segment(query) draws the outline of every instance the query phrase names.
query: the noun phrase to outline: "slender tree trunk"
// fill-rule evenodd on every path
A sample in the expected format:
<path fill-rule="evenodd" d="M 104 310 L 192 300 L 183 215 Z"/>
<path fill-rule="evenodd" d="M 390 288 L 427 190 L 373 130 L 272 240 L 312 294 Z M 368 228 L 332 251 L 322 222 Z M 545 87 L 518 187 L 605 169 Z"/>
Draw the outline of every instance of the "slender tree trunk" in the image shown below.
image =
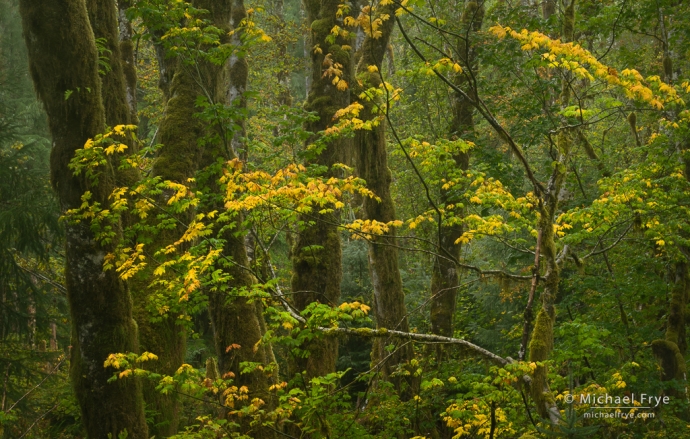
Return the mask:
<path fill-rule="evenodd" d="M 130 115 L 129 119 L 132 124 L 138 123 L 137 100 L 137 78 L 135 61 L 134 46 L 132 39 L 133 33 L 133 29 L 131 23 L 127 17 L 126 12 L 131 5 L 130 0 L 119 0 L 117 3 L 118 9 L 120 54 L 121 64 L 125 79 L 126 101 L 129 108 Z"/>
<path fill-rule="evenodd" d="M 687 350 L 686 329 L 686 309 L 690 292 L 690 277 L 688 271 L 688 259 L 690 259 L 690 247 L 679 245 L 680 252 L 685 256 L 685 261 L 676 261 L 674 265 L 674 283 L 668 308 L 665 338 L 652 341 L 652 351 L 660 363 L 662 371 L 661 377 L 663 381 L 677 380 L 685 385 L 685 392 L 670 391 L 678 397 L 688 398 L 687 385 L 687 368 L 684 356 Z M 676 21 L 673 13 L 666 15 L 662 7 L 659 7 L 659 23 L 662 37 L 663 77 L 665 82 L 673 84 L 676 74 L 674 70 L 674 50 L 670 37 L 673 33 L 679 31 L 672 26 Z M 684 139 L 676 145 L 683 167 L 683 172 L 686 180 L 690 182 L 690 160 L 687 156 L 687 152 L 690 148 L 690 140 Z M 628 119 L 639 146 L 640 142 L 635 123 L 635 114 L 631 113 Z M 677 117 L 676 110 L 670 110 L 672 114 Z M 683 413 L 683 417 L 687 418 L 687 413 Z"/>
<path fill-rule="evenodd" d="M 159 128 L 159 139 L 163 145 L 153 166 L 152 175 L 168 181 L 185 184 L 189 178 L 194 176 L 199 166 L 200 152 L 197 142 L 204 132 L 201 122 L 194 117 L 196 97 L 199 93 L 195 82 L 181 69 L 172 79 L 169 90 L 172 97 L 167 103 L 165 115 Z M 150 264 L 141 277 L 135 278 L 132 282 L 132 293 L 135 300 L 135 316 L 138 322 L 142 350 L 155 353 L 159 360 L 150 366 L 157 373 L 172 375 L 184 361 L 186 346 L 186 335 L 182 327 L 176 323 L 178 316 L 171 312 L 154 321 L 148 308 L 152 292 L 149 288 L 147 279 L 151 277 L 154 264 Z M 180 414 L 180 405 L 176 394 L 162 394 L 155 390 L 156 383 L 145 383 L 145 399 L 156 413 L 151 433 L 157 437 L 167 437 L 177 432 Z M 163 232 L 149 245 L 154 250 L 162 248 L 176 241 L 184 231 L 181 226 L 170 232 Z M 161 194 L 158 204 L 165 206 L 172 192 L 166 191 Z M 186 225 L 193 216 L 192 211 L 179 216 L 179 220 Z"/>
<path fill-rule="evenodd" d="M 275 0 L 275 15 L 277 20 L 276 33 L 279 39 L 278 46 L 278 55 L 280 60 L 281 66 L 277 74 L 279 90 L 279 105 L 291 106 L 293 101 L 290 89 L 290 72 L 289 57 L 287 49 L 287 36 L 285 32 L 286 24 L 284 13 L 284 0 Z"/>
<path fill-rule="evenodd" d="M 135 380 L 122 380 L 108 385 L 113 371 L 102 366 L 109 353 L 137 351 L 137 330 L 132 315 L 132 303 L 127 289 L 114 270 L 103 271 L 104 256 L 113 250 L 112 245 L 102 246 L 96 242 L 87 222 L 66 225 L 66 283 L 73 325 L 71 360 L 71 375 L 81 409 L 83 421 L 89 437 L 106 438 L 109 433 L 115 437 L 126 429 L 130 438 L 148 438 L 139 383 Z M 112 181 L 111 176 L 103 175 L 96 187 L 82 177 L 75 177 L 67 166 L 75 151 L 83 146 L 86 141 L 104 130 L 106 115 L 101 99 L 100 79 L 98 75 L 96 46 L 84 1 L 75 0 L 58 0 L 40 3 L 24 0 L 19 5 L 29 57 L 31 74 L 38 94 L 45 106 L 53 139 L 51 158 L 51 181 L 58 195 L 62 211 L 79 208 L 84 191 L 89 190 L 93 195 L 91 200 L 106 204 Z M 65 100 L 66 91 L 73 93 Z"/>
<path fill-rule="evenodd" d="M 243 289 L 250 290 L 256 280 L 250 271 L 244 233 L 238 233 L 241 227 L 223 232 L 220 238 L 224 240 L 223 255 L 232 261 L 227 270 L 231 277 L 228 291 L 209 291 L 209 307 L 220 374 L 233 372 L 237 386 L 246 385 L 250 390 L 250 399 L 259 398 L 270 406 L 272 402 L 268 389 L 275 377 L 259 370 L 246 374 L 241 373 L 240 362 L 254 362 L 266 365 L 275 362 L 272 346 L 259 343 L 265 331 L 265 325 L 261 303 L 254 303 L 238 293 Z M 242 109 L 246 107 L 246 93 L 248 73 L 248 64 L 245 57 L 235 54 L 221 67 L 205 62 L 200 64 L 201 75 L 207 79 L 207 93 L 216 102 Z M 229 39 L 220 41 L 237 47 L 242 47 L 241 25 L 248 16 L 242 0 L 230 0 L 218 1 L 204 0 L 198 2 L 198 6 L 210 11 L 214 25 L 227 31 L 234 30 Z M 205 147 L 201 159 L 202 167 L 210 165 L 220 157 L 229 160 L 237 158 L 246 159 L 247 151 L 244 143 L 245 125 L 243 118 L 232 122 L 239 127 L 229 139 L 222 135 L 223 143 Z M 251 427 L 251 436 L 258 439 L 274 437 L 273 431 L 259 427 Z M 234 344 L 239 345 L 240 349 L 227 349 Z M 219 210 L 223 208 L 222 204 L 210 208 Z M 242 218 L 238 217 L 235 222 L 241 225 Z M 225 129 L 221 126 L 210 128 Z M 248 419 L 245 428 L 249 428 Z"/>
<path fill-rule="evenodd" d="M 431 331 L 435 334 L 451 337 L 453 333 L 453 320 L 455 311 L 458 282 L 458 274 L 456 264 L 448 256 L 456 260 L 460 257 L 461 246 L 455 242 L 463 233 L 462 225 L 441 225 L 441 229 L 438 255 L 434 261 L 431 283 Z M 473 116 L 474 107 L 462 96 L 454 91 L 451 103 L 453 115 L 449 129 L 449 136 L 453 139 L 473 137 L 475 128 Z M 481 29 L 484 13 L 484 5 L 473 2 L 468 2 L 461 16 L 461 23 L 468 30 L 467 37 Z M 476 64 L 474 51 L 469 40 L 459 40 L 457 50 L 466 69 L 471 69 L 476 76 Z M 476 96 L 476 92 L 468 78 L 466 73 L 456 75 L 454 83 L 460 88 L 466 90 L 470 96 Z M 469 153 L 458 153 L 453 157 L 458 169 L 467 170 L 469 166 Z M 443 205 L 454 204 L 459 201 L 451 197 L 449 191 L 443 190 L 441 194 Z M 439 355 L 443 348 L 439 347 L 438 351 Z"/>

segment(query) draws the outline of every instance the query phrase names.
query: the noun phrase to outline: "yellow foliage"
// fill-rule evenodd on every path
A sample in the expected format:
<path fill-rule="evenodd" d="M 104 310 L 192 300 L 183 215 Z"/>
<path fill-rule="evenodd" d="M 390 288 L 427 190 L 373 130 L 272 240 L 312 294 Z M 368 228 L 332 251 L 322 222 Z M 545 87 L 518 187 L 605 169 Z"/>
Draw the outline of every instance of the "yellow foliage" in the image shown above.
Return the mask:
<path fill-rule="evenodd" d="M 523 30 L 518 32 L 508 27 L 497 25 L 488 30 L 501 40 L 508 36 L 522 43 L 522 50 L 529 51 L 547 49 L 547 53 L 542 53 L 541 58 L 550 61 L 549 67 L 554 68 L 558 67 L 571 71 L 577 76 L 592 81 L 595 77 L 609 84 L 620 87 L 629 98 L 646 102 L 656 109 L 664 109 L 664 103 L 673 102 L 683 103 L 675 88 L 662 82 L 658 76 L 650 76 L 645 80 L 636 69 L 624 69 L 619 73 L 614 69 L 603 64 L 591 53 L 576 43 L 571 42 L 565 43 L 560 40 L 555 40 L 540 32 Z M 655 94 L 647 84 L 652 85 L 660 92 Z"/>

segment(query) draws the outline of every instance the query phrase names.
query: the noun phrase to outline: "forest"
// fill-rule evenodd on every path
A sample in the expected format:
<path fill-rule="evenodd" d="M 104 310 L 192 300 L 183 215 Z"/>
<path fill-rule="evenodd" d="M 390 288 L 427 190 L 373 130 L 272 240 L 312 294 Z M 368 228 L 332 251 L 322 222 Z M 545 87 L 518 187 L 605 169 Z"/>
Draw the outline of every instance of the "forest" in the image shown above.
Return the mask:
<path fill-rule="evenodd" d="M 687 374 L 690 285 L 690 7 L 679 0 L 0 0 L 0 434 L 2 438 L 178 439 L 226 438 L 255 439 L 690 438 L 690 397 Z"/>

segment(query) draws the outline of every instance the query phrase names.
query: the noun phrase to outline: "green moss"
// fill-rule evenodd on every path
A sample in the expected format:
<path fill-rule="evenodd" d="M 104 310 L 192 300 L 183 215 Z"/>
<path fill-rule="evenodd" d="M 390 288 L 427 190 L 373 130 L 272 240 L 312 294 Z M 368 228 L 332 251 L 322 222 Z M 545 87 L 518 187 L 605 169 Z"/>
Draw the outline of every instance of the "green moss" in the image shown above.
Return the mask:
<path fill-rule="evenodd" d="M 670 83 L 672 81 L 673 75 L 673 63 L 671 57 L 667 55 L 665 55 L 663 59 L 663 64 L 665 79 L 665 81 Z"/>
<path fill-rule="evenodd" d="M 538 313 L 531 341 L 529 346 L 530 350 L 530 361 L 534 362 L 547 360 L 553 347 L 553 320 L 548 311 L 543 308 Z"/>
<path fill-rule="evenodd" d="M 198 168 L 200 157 L 200 149 L 196 141 L 203 136 L 203 128 L 198 119 L 194 117 L 195 102 L 198 93 L 192 78 L 187 75 L 185 71 L 181 70 L 175 74 L 171 87 L 172 98 L 168 101 L 165 117 L 161 123 L 159 135 L 162 146 L 159 156 L 154 164 L 153 173 L 163 179 L 178 182 L 186 182 L 188 178 L 192 177 Z"/>
<path fill-rule="evenodd" d="M 678 380 L 685 380 L 686 369 L 685 360 L 678 347 L 676 344 L 668 340 L 659 339 L 653 341 L 651 345 L 655 357 L 660 361 L 662 369 L 662 380 L 667 381 L 675 379 Z"/>
<path fill-rule="evenodd" d="M 333 26 L 334 22 L 334 18 L 327 17 L 327 18 L 318 19 L 313 21 L 311 25 L 312 34 L 315 41 L 320 41 L 324 39 L 330 32 Z"/>

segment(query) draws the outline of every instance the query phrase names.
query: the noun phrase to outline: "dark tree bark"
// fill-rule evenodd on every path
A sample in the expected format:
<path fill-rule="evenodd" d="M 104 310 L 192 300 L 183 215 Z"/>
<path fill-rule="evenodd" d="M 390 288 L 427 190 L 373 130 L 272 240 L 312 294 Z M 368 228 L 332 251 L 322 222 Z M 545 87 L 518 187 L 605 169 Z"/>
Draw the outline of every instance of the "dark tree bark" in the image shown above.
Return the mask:
<path fill-rule="evenodd" d="M 148 438 L 139 383 L 135 380 L 121 380 L 112 384 L 107 383 L 113 371 L 102 366 L 110 353 L 138 351 L 136 324 L 132 318 L 132 303 L 127 289 L 114 270 L 103 271 L 104 256 L 113 250 L 112 245 L 104 246 L 96 242 L 87 222 L 66 225 L 66 269 L 65 274 L 73 326 L 71 361 L 71 376 L 89 438 L 105 438 L 109 433 L 115 437 L 125 429 L 132 438 Z M 106 115 L 102 102 L 97 63 L 97 50 L 84 1 L 77 0 L 57 0 L 40 3 L 24 0 L 19 5 L 29 57 L 31 74 L 39 97 L 44 103 L 53 140 L 51 159 L 51 182 L 57 193 L 62 212 L 81 206 L 81 196 L 87 190 L 93 193 L 92 199 L 105 205 L 112 183 L 112 177 L 104 174 L 96 187 L 82 177 L 75 177 L 67 166 L 75 151 L 83 147 L 85 141 L 104 130 Z M 67 91 L 72 92 L 67 100 L 65 95 Z"/>

